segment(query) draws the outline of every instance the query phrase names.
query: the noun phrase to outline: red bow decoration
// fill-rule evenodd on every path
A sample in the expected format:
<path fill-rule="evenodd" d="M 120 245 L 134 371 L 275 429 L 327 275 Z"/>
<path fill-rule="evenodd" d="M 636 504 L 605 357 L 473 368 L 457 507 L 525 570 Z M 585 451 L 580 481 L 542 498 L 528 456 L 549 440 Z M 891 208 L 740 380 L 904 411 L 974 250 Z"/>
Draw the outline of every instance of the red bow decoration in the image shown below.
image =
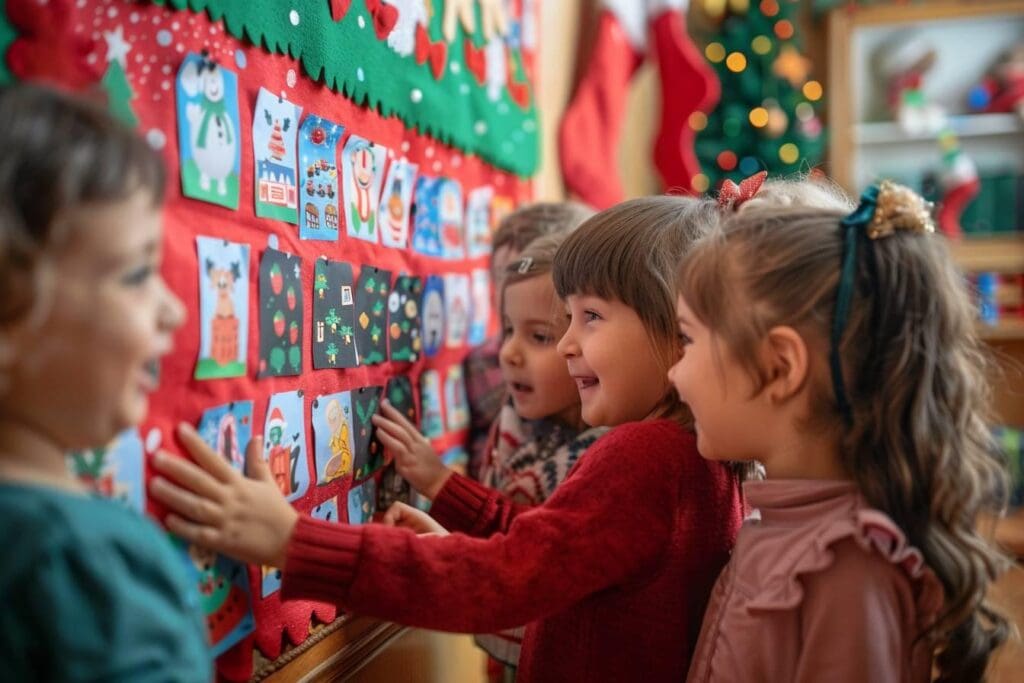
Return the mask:
<path fill-rule="evenodd" d="M 474 76 L 480 85 L 485 84 L 486 74 L 486 58 L 484 48 L 476 48 L 469 39 L 464 41 L 464 55 L 467 68 Z"/>
<path fill-rule="evenodd" d="M 415 55 L 416 63 L 421 65 L 429 60 L 434 78 L 438 81 L 442 77 L 447 58 L 447 44 L 443 41 L 431 42 L 425 28 L 421 24 L 416 27 Z"/>
<path fill-rule="evenodd" d="M 383 4 L 380 0 L 366 0 L 366 6 L 373 19 L 375 31 L 378 39 L 382 40 L 386 39 L 391 32 L 398 20 L 398 12 L 396 8 L 390 5 Z"/>
<path fill-rule="evenodd" d="M 744 203 L 754 197 L 763 185 L 767 177 L 767 171 L 762 171 L 747 178 L 737 185 L 731 179 L 726 179 L 719 190 L 718 201 L 720 207 L 736 210 Z"/>

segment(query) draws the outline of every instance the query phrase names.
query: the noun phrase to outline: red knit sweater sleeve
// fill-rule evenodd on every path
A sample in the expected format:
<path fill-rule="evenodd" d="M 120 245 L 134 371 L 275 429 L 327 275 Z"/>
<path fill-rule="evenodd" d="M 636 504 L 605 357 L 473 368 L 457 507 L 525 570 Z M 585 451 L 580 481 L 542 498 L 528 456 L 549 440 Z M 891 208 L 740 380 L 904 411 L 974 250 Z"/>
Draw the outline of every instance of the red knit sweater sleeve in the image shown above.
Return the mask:
<path fill-rule="evenodd" d="M 513 503 L 495 490 L 484 486 L 460 474 L 453 474 L 436 497 L 430 509 L 431 516 L 449 531 L 460 532 L 473 536 L 486 537 L 498 532 L 506 532 L 517 515 L 533 507 Z"/>
<path fill-rule="evenodd" d="M 290 542 L 282 580 L 282 598 L 331 601 L 355 612 L 413 626 L 460 632 L 487 632 L 527 623 L 561 611 L 593 593 L 619 585 L 654 566 L 669 542 L 680 489 L 681 449 L 687 447 L 682 430 L 671 422 L 661 421 L 623 425 L 600 440 L 587 452 L 573 476 L 568 478 L 545 504 L 516 515 L 506 531 L 482 540 L 456 533 L 445 537 L 417 536 L 407 530 L 374 525 L 355 527 L 301 518 Z"/>

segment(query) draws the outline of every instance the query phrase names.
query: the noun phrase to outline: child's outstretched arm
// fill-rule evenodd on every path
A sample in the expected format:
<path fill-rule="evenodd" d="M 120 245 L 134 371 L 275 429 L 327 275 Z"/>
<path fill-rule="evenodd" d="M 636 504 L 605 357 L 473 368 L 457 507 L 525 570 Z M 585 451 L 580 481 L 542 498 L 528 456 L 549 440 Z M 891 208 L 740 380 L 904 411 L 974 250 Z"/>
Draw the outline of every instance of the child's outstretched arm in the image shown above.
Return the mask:
<path fill-rule="evenodd" d="M 198 465 L 165 452 L 157 452 L 151 463 L 163 476 L 155 476 L 149 485 L 153 497 L 171 509 L 166 519 L 167 528 L 184 539 L 247 562 L 283 567 L 286 548 L 299 515 L 282 495 L 261 455 L 263 438 L 254 436 L 246 450 L 246 477 L 234 469 L 207 445 L 193 427 L 184 423 L 178 427 L 178 436 Z"/>
<path fill-rule="evenodd" d="M 381 401 L 379 412 L 371 418 L 377 429 L 377 436 L 394 459 L 397 472 L 417 491 L 433 501 L 453 472 L 443 465 L 428 441 L 417 428 L 399 411 L 386 401 Z"/>

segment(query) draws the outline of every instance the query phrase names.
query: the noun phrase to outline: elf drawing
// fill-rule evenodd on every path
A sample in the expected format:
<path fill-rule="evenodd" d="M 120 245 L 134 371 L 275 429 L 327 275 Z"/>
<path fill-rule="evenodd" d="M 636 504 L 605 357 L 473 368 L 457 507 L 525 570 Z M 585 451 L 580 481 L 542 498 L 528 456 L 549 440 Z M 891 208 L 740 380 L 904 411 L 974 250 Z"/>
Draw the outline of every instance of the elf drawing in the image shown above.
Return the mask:
<path fill-rule="evenodd" d="M 371 145 L 361 141 L 355 144 L 350 153 L 349 162 L 351 166 L 351 194 L 349 198 L 350 206 L 351 229 L 357 237 L 363 233 L 370 236 L 374 235 L 374 221 L 375 203 L 372 197 L 372 190 L 378 169 L 374 152 Z"/>
<path fill-rule="evenodd" d="M 300 447 L 295 443 L 299 437 L 298 433 L 292 438 L 293 447 L 287 447 L 282 444 L 282 440 L 287 424 L 280 408 L 275 406 L 271 412 L 268 421 L 269 450 L 267 458 L 272 475 L 283 495 L 289 496 L 298 489 L 299 485 L 296 475 L 296 471 L 300 453 Z"/>

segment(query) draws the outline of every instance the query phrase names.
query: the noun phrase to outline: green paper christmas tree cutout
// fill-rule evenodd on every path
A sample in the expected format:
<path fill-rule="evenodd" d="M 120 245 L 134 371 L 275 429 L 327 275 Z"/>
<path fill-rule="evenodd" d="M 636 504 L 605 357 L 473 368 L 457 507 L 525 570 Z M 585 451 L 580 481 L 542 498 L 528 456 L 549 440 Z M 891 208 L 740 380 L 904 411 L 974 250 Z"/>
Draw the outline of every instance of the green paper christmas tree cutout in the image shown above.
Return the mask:
<path fill-rule="evenodd" d="M 134 128 L 138 125 L 138 119 L 130 104 L 135 95 L 124 69 L 117 59 L 109 63 L 102 80 L 102 85 L 108 96 L 108 106 L 112 114 L 127 125 Z"/>

